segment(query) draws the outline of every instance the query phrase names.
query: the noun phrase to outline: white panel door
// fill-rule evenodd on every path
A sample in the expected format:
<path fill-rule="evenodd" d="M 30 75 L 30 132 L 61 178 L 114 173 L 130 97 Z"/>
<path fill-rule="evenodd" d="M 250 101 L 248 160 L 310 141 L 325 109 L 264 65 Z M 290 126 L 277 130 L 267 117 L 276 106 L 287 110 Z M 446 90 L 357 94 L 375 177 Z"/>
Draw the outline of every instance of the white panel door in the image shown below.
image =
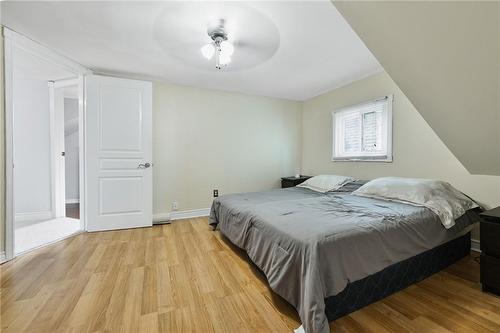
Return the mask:
<path fill-rule="evenodd" d="M 93 75 L 86 78 L 86 127 L 85 131 L 86 153 L 87 213 L 87 231 L 95 231 L 152 226 L 152 84 L 147 82 Z"/>

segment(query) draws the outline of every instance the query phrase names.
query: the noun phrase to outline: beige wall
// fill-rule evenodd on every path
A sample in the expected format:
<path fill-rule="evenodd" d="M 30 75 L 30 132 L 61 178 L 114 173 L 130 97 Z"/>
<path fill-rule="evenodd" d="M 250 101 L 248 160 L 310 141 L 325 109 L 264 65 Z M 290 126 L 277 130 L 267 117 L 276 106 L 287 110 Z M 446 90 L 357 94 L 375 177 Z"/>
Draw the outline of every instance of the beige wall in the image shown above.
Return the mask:
<path fill-rule="evenodd" d="M 333 173 L 348 175 L 363 179 L 369 179 L 390 175 L 397 176 L 435 178 L 449 181 L 456 187 L 488 206 L 500 206 L 500 176 L 471 175 L 445 145 L 388 75 L 382 73 L 367 78 L 301 103 L 263 97 L 155 83 L 154 88 L 154 214 L 170 212 L 173 200 L 179 202 L 179 211 L 209 207 L 212 201 L 212 190 L 217 188 L 221 194 L 262 190 L 279 186 L 280 176 L 294 174 L 296 168 L 301 166 L 303 174 Z M 331 110 L 388 94 L 394 94 L 393 115 L 393 163 L 373 162 L 331 162 L 332 137 Z"/>
<path fill-rule="evenodd" d="M 5 178 L 5 170 L 4 163 L 5 165 L 4 144 L 4 100 L 4 70 L 3 47 L 3 29 L 0 25 L 0 176 L 1 174 L 0 181 L 0 252 L 5 251 L 5 192 L 4 184 Z"/>
<path fill-rule="evenodd" d="M 303 104 L 303 143 L 302 164 L 303 172 L 307 174 L 318 174 L 325 173 L 349 175 L 362 179 L 371 179 L 382 176 L 395 176 L 433 178 L 449 181 L 456 187 L 481 202 L 490 206 L 500 206 L 500 176 L 489 176 L 471 175 L 443 143 L 392 80 L 385 72 L 367 78 L 309 100 Z M 393 151 L 394 159 L 393 163 L 375 162 L 331 162 L 332 140 L 332 129 L 331 112 L 335 109 L 389 94 L 394 94 L 393 113 Z"/>
<path fill-rule="evenodd" d="M 155 83 L 153 95 L 154 191 L 154 214 L 165 213 L 172 211 L 172 201 L 178 201 L 180 211 L 210 207 L 212 200 L 212 189 L 218 189 L 220 194 L 255 191 L 279 187 L 280 177 L 294 174 L 296 168 L 300 167 L 301 159 L 301 103 L 278 99 L 165 84 Z"/>
<path fill-rule="evenodd" d="M 444 143 L 472 174 L 500 175 L 500 2 L 496 1 L 333 1 L 334 4 L 354 30 Z"/>

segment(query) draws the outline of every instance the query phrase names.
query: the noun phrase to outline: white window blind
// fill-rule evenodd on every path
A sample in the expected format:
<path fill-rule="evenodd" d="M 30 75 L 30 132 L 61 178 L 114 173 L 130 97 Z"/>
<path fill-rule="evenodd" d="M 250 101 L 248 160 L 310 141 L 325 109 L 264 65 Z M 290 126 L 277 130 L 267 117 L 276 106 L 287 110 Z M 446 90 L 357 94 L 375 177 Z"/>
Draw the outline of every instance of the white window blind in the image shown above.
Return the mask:
<path fill-rule="evenodd" d="M 333 122 L 333 160 L 363 160 L 392 161 L 392 96 L 386 97 L 337 110 L 333 112 L 332 116 Z"/>

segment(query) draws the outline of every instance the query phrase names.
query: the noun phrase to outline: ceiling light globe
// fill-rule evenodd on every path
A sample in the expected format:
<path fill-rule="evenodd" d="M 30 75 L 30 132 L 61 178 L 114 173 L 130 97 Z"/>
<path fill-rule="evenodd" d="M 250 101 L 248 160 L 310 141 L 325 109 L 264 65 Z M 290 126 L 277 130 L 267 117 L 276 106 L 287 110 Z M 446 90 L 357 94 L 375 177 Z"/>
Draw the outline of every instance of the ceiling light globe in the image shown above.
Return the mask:
<path fill-rule="evenodd" d="M 201 52 L 204 57 L 209 60 L 210 59 L 212 58 L 215 52 L 215 49 L 213 44 L 206 44 L 201 48 Z"/>
<path fill-rule="evenodd" d="M 234 48 L 233 44 L 227 41 L 222 41 L 220 45 L 221 49 L 221 53 L 226 54 L 224 55 L 231 56 L 234 52 Z"/>

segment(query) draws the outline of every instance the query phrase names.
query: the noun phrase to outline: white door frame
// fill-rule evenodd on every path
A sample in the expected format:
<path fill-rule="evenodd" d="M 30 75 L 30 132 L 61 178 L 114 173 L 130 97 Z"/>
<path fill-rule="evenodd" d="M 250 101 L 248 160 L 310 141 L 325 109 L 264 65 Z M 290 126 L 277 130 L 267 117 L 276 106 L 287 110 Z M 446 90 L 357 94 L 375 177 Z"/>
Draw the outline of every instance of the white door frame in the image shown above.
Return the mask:
<path fill-rule="evenodd" d="M 65 179 L 64 160 L 60 157 L 60 152 L 63 151 L 64 139 L 63 130 L 64 132 L 64 106 L 61 111 L 60 101 L 59 95 L 56 98 L 56 93 L 55 82 L 52 81 L 48 83 L 49 89 L 49 95 L 50 131 L 50 147 L 51 181 L 51 206 L 52 216 L 57 218 L 58 217 L 64 216 L 64 210 L 63 199 L 65 196 Z"/>
<path fill-rule="evenodd" d="M 83 160 L 85 160 L 85 145 L 84 135 L 85 131 L 84 92 L 84 76 L 90 74 L 91 71 L 77 63 L 58 54 L 28 38 L 14 31 L 3 27 L 4 45 L 5 104 L 5 173 L 6 177 L 5 186 L 5 260 L 12 260 L 15 256 L 14 247 L 15 227 L 14 223 L 15 215 L 14 189 L 13 168 L 13 150 L 14 146 L 13 135 L 13 49 L 17 48 L 29 53 L 73 73 L 78 77 L 79 95 L 80 161 L 80 218 L 82 230 L 85 230 L 86 223 L 85 204 L 85 173 Z"/>

